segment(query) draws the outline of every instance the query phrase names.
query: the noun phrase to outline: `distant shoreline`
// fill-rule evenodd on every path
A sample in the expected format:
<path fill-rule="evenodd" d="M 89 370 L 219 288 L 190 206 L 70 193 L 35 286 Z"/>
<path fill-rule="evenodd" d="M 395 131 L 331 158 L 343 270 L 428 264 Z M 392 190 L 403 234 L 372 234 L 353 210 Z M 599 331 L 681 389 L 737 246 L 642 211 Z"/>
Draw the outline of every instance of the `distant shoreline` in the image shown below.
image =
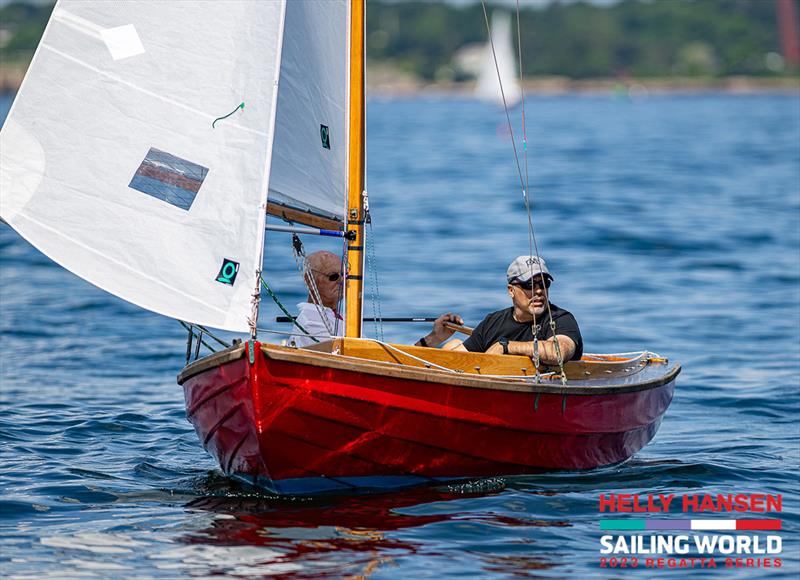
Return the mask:
<path fill-rule="evenodd" d="M 800 95 L 800 76 L 786 77 L 735 76 L 715 78 L 678 77 L 640 78 L 573 79 L 564 76 L 527 77 L 522 84 L 526 94 L 547 96 L 570 94 L 617 94 L 634 98 L 651 94 L 721 92 L 736 94 L 775 92 L 796 93 Z M 441 94 L 470 95 L 474 86 L 474 81 L 456 82 L 429 82 L 410 75 L 387 70 L 379 66 L 369 70 L 367 77 L 367 90 L 370 95 L 379 97 L 424 94 Z M 27 68 L 26 64 L 0 66 L 0 94 L 15 93 L 19 88 Z"/>
<path fill-rule="evenodd" d="M 533 96 L 552 96 L 574 94 L 610 94 L 633 98 L 657 94 L 683 94 L 719 92 L 732 94 L 783 93 L 800 95 L 800 77 L 787 77 L 773 78 L 738 76 L 718 78 L 641 78 L 571 79 L 567 77 L 538 77 L 525 79 L 522 84 L 525 94 Z M 429 83 L 414 79 L 404 79 L 400 81 L 372 80 L 368 79 L 368 94 L 375 96 L 397 96 L 421 94 L 444 94 L 467 95 L 473 93 L 474 81 L 455 83 Z"/>

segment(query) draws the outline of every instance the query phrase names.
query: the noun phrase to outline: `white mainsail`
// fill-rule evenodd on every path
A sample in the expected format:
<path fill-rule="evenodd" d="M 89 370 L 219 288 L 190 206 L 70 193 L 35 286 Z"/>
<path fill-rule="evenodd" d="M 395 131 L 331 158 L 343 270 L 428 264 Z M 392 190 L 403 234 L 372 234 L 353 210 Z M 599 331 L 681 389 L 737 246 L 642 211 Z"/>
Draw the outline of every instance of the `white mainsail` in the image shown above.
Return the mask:
<path fill-rule="evenodd" d="M 349 0 L 305 0 L 288 2 L 287 6 L 275 135 L 270 182 L 270 201 L 344 222 L 347 190 L 348 116 L 349 50 Z"/>
<path fill-rule="evenodd" d="M 265 212 L 273 147 L 277 143 L 275 189 L 306 205 L 342 216 L 346 175 L 346 53 L 347 5 L 344 1 L 297 2 L 250 0 L 175 2 L 148 0 L 110 2 L 59 0 L 0 136 L 0 216 L 38 249 L 69 270 L 101 288 L 142 307 L 175 318 L 232 331 L 246 331 L 250 326 L 263 249 Z M 331 150 L 321 147 L 319 124 L 329 126 Z M 281 53 L 286 37 L 286 69 L 281 72 Z M 281 83 L 281 112 L 276 122 L 279 79 Z M 306 132 L 316 126 L 315 148 Z"/>
<path fill-rule="evenodd" d="M 504 94 L 506 106 L 510 107 L 518 103 L 521 99 L 521 90 L 517 75 L 517 66 L 514 49 L 510 15 L 504 11 L 495 10 L 492 14 L 491 25 L 491 40 L 487 40 L 482 57 L 480 69 L 475 89 L 476 96 L 481 99 L 502 105 Z M 494 54 L 492 48 L 492 42 L 494 46 Z"/>

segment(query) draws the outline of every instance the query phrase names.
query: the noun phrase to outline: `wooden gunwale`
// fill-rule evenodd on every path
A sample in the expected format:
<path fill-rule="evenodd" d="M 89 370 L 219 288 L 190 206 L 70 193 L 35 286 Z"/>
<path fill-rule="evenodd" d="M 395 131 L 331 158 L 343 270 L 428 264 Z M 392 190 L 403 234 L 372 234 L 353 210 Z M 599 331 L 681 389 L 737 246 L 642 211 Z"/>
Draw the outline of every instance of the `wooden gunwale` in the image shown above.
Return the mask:
<path fill-rule="evenodd" d="M 574 395 L 603 395 L 636 392 L 660 387 L 674 380 L 681 370 L 680 365 L 674 365 L 662 375 L 639 382 L 615 385 L 592 386 L 568 384 L 533 384 L 522 378 L 517 379 L 455 373 L 440 370 L 400 365 L 388 362 L 366 360 L 350 356 L 285 347 L 269 344 L 261 344 L 261 351 L 268 359 L 290 363 L 341 370 L 377 376 L 388 376 L 396 378 L 472 388 L 547 394 Z M 243 357 L 245 353 L 245 346 L 240 344 L 187 365 L 178 376 L 178 384 L 182 384 L 195 375 Z M 593 365 L 620 364 L 598 362 Z M 602 377 L 607 381 L 614 377 Z"/>
<path fill-rule="evenodd" d="M 232 346 L 191 363 L 184 367 L 178 375 L 177 380 L 178 384 L 181 385 L 190 378 L 205 371 L 239 359 L 244 357 L 245 353 L 245 346 L 244 343 Z"/>
<path fill-rule="evenodd" d="M 496 378 L 529 378 L 535 375 L 535 369 L 529 357 L 514 355 L 497 355 L 460 351 L 450 351 L 407 345 L 391 345 L 368 339 L 336 338 L 334 340 L 308 346 L 306 350 L 327 353 L 335 353 L 367 361 L 396 363 L 405 366 L 424 368 L 444 367 L 452 371 L 469 375 L 490 376 Z M 565 367 L 568 380 L 591 380 L 600 377 L 610 379 L 637 373 L 647 366 L 650 353 L 640 352 L 626 356 L 612 355 L 589 355 L 581 360 L 569 362 Z M 556 368 L 543 365 L 541 371 L 543 380 L 561 378 Z"/>

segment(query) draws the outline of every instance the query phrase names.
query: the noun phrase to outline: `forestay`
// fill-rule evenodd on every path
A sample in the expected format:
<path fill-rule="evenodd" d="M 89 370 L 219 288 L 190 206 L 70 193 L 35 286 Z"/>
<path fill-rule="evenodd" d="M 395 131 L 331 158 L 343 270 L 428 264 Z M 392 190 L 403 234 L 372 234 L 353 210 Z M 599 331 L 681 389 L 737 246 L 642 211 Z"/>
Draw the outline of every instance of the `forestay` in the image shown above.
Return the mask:
<path fill-rule="evenodd" d="M 310 214 L 334 219 L 340 223 L 344 221 L 347 193 L 348 111 L 350 2 L 343 0 L 308 0 L 301 2 L 288 2 L 286 12 L 286 30 L 282 55 L 280 84 L 269 196 L 271 201 Z"/>
<path fill-rule="evenodd" d="M 67 1 L 59 1 L 22 87 L 0 135 L 0 215 L 27 240 L 58 263 L 101 288 L 145 308 L 175 318 L 234 331 L 248 330 L 262 257 L 265 213 L 273 139 L 285 1 L 172 2 L 152 1 L 126 2 Z"/>

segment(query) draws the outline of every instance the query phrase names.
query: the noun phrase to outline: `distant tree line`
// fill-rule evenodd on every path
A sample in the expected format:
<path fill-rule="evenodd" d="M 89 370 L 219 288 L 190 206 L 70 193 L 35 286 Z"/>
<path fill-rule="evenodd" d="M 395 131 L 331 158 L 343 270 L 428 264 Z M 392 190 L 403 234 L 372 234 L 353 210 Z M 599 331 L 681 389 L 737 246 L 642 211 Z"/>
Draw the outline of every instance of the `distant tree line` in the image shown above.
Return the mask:
<path fill-rule="evenodd" d="M 540 8 L 525 7 L 520 14 L 523 72 L 524 76 L 563 75 L 578 79 L 628 75 L 638 77 L 758 75 L 791 74 L 782 63 L 775 0 L 623 0 L 610 6 L 577 2 L 563 3 L 556 1 Z M 458 79 L 464 75 L 454 65 L 454 56 L 466 45 L 486 42 L 487 34 L 483 11 L 479 2 L 465 6 L 427 1 L 412 2 L 368 0 L 367 21 L 367 42 L 369 63 L 394 66 L 425 79 Z M 53 6 L 15 2 L 0 8 L 0 58 L 4 61 L 27 57 L 35 49 Z"/>
<path fill-rule="evenodd" d="M 0 9 L 0 63 L 15 58 L 19 55 L 29 54 L 34 51 L 45 28 L 54 4 L 36 5 L 23 2 L 13 2 Z"/>
<path fill-rule="evenodd" d="M 775 0 L 624 0 L 612 5 L 554 2 L 538 9 L 528 8 L 520 12 L 523 72 L 524 76 L 545 75 L 563 75 L 575 78 L 594 78 L 628 74 L 632 76 L 711 76 L 780 74 L 783 70 Z M 367 13 L 368 57 L 375 61 L 387 61 L 430 80 L 451 66 L 454 53 L 466 44 L 485 42 L 487 37 L 485 18 L 480 3 L 464 6 L 426 2 L 384 2 L 369 0 Z"/>

